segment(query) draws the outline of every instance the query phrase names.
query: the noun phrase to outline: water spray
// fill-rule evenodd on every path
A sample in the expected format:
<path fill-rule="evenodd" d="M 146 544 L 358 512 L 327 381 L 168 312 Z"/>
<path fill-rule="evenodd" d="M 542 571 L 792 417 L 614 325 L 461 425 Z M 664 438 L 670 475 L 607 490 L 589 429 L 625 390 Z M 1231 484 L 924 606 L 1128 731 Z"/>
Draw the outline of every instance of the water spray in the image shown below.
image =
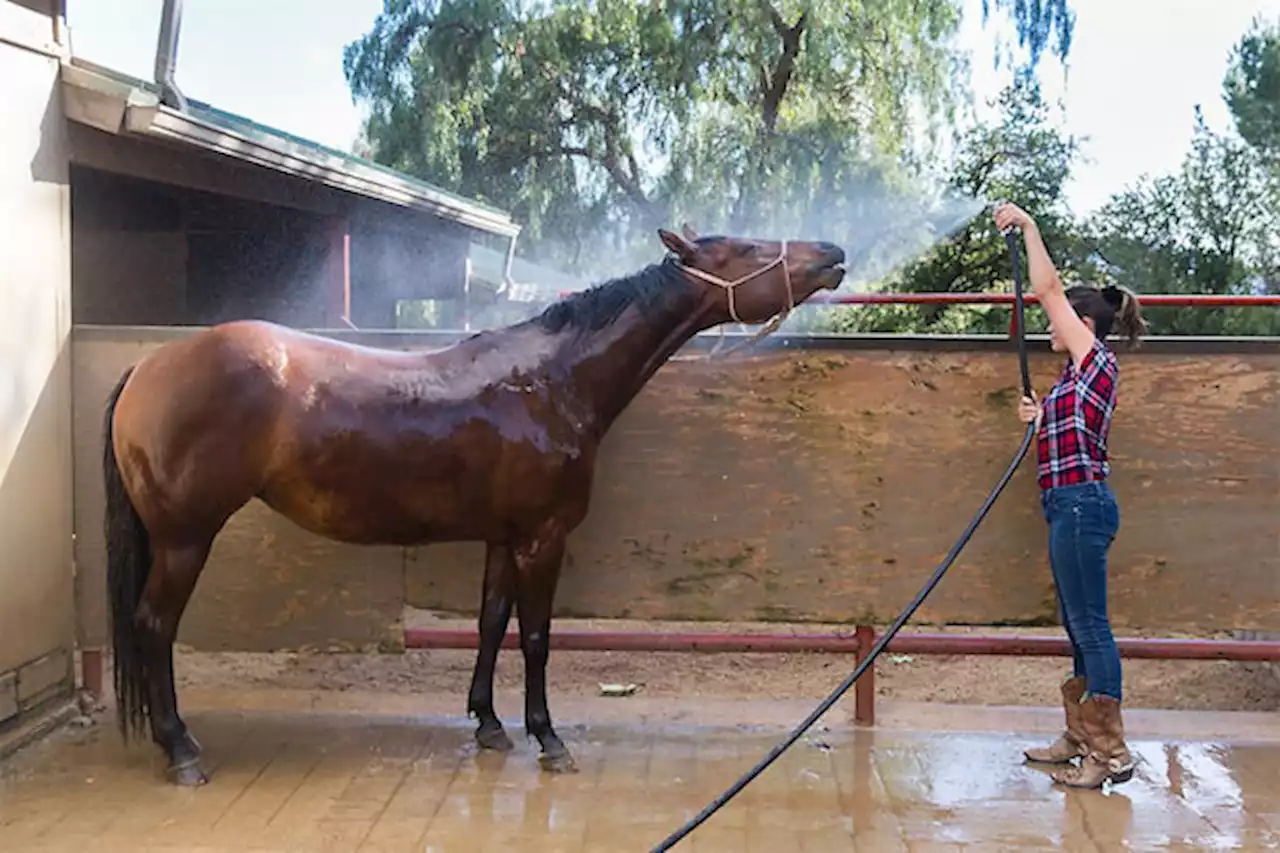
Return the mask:
<path fill-rule="evenodd" d="M 1034 420 L 1028 425 L 1021 444 L 1010 464 L 967 527 L 921 590 L 874 645 L 869 653 L 832 693 L 817 706 L 787 737 L 781 741 L 760 761 L 696 816 L 653 848 L 651 853 L 661 853 L 670 849 L 712 816 L 753 781 L 791 746 L 846 693 L 875 661 L 933 590 L 954 562 L 1010 480 L 1029 450 L 1036 431 L 1036 424 Z M 1017 244 L 1017 228 L 1008 228 L 1003 233 L 1011 259 L 1015 299 L 1015 316 L 1019 362 L 1023 395 L 1030 398 L 1031 390 L 1025 333 L 1023 284 Z"/>
<path fill-rule="evenodd" d="M 851 258 L 856 256 L 860 261 L 848 265 L 844 286 L 858 290 L 883 278 L 906 263 L 922 256 L 973 219 L 989 202 L 981 198 L 949 196 L 936 200 L 928 211 L 916 210 L 908 224 L 894 227 L 885 226 L 869 237 L 861 232 L 856 236 L 814 232 L 846 247 Z M 753 347 L 775 333 L 786 332 L 789 323 L 796 315 L 788 308 L 772 317 L 760 328 L 731 345 L 723 323 L 718 330 L 718 339 L 708 352 L 699 355 L 675 356 L 672 361 L 708 361 L 722 359 L 743 349 Z"/>

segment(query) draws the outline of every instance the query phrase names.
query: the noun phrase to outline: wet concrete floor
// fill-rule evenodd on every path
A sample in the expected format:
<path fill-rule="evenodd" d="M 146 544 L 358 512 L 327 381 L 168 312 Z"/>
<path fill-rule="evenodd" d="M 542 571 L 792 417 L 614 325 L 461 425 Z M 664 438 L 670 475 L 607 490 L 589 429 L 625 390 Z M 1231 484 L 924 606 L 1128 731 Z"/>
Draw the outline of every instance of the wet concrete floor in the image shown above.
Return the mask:
<path fill-rule="evenodd" d="M 561 727 L 582 768 L 577 775 L 549 776 L 536 770 L 535 749 L 512 728 L 518 747 L 508 755 L 477 754 L 459 719 L 204 709 L 187 714 L 214 774 L 210 786 L 190 791 L 165 784 L 158 756 L 149 747 L 124 748 L 109 717 L 89 729 L 68 728 L 0 764 L 0 851 L 96 853 L 274 851 L 522 851 L 645 851 L 698 811 L 770 748 L 782 729 L 609 722 Z M 833 729 L 801 741 L 750 787 L 675 849 L 681 851 L 768 853 L 991 851 L 1256 851 L 1280 849 L 1280 742 L 1210 743 L 1171 739 L 1131 740 L 1141 758 L 1137 777 L 1109 794 L 1056 789 L 1045 773 L 1020 765 L 1020 751 L 1045 735 Z"/>

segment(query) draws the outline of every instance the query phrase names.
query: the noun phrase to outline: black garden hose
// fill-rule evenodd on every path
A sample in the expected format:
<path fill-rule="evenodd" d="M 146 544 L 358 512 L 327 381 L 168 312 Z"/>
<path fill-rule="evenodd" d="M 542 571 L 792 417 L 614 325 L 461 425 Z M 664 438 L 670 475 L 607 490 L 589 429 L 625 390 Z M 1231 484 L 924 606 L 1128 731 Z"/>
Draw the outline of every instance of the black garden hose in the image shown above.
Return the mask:
<path fill-rule="evenodd" d="M 817 706 L 793 731 L 752 768 L 696 816 L 653 848 L 651 853 L 661 853 L 670 849 L 719 810 L 756 778 L 791 746 L 848 691 L 873 663 L 937 585 L 958 556 L 1012 477 L 1028 451 L 1035 435 L 1036 425 L 1034 421 L 1028 425 L 1019 449 L 996 485 L 957 541 L 923 587 L 874 645 L 869 653 L 832 693 Z M 1031 393 L 1025 330 L 1023 285 L 1017 245 L 1017 232 L 1011 229 L 1003 234 L 1011 257 L 1015 299 L 1015 320 L 1023 396 L 1030 397 Z"/>

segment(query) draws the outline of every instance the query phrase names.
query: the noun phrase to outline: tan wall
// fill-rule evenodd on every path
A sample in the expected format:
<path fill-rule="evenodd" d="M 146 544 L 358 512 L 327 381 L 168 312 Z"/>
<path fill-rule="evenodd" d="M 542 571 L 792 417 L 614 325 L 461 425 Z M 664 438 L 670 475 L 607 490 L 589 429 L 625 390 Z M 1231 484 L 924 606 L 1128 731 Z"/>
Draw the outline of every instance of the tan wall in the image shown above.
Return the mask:
<path fill-rule="evenodd" d="M 1022 435 L 1012 415 L 1017 363 L 1008 351 L 909 351 L 864 345 L 834 351 L 777 353 L 725 365 L 678 362 L 664 367 L 610 433 L 602 455 L 590 517 L 573 537 L 557 603 L 560 616 L 888 621 L 913 596 L 1002 472 Z M 1122 402 L 1112 441 L 1123 527 L 1113 554 L 1111 601 L 1120 628 L 1273 628 L 1280 623 L 1280 474 L 1277 465 L 1280 347 L 1211 354 L 1152 343 L 1145 352 L 1122 356 Z M 473 613 L 479 596 L 482 546 L 457 545 L 412 549 L 358 549 L 328 543 L 255 505 L 231 519 L 183 624 L 182 641 L 201 648 L 395 645 L 402 603 L 454 612 Z M 1024 466 L 918 619 L 942 623 L 1037 623 L 1055 619 L 1033 472 Z M 81 328 L 76 333 L 77 554 L 82 571 L 81 625 L 89 641 L 100 641 L 102 626 L 99 441 L 100 403 L 127 363 L 178 331 Z M 1034 355 L 1036 386 L 1046 388 L 1058 367 L 1056 356 Z M 412 335 L 344 335 L 377 345 L 411 345 Z"/>
<path fill-rule="evenodd" d="M 0 311 L 0 721 L 72 686 L 70 663 L 74 629 L 71 503 L 69 206 L 65 134 L 58 94 L 58 65 L 51 21 L 32 9 L 0 0 L 0 80 L 4 80 L 0 106 Z"/>

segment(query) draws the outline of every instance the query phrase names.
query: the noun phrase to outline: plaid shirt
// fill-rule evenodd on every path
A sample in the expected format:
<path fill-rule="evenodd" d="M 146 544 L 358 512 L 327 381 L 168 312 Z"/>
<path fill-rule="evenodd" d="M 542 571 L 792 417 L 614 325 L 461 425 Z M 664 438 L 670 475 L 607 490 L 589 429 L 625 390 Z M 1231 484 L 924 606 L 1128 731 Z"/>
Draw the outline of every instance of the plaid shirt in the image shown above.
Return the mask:
<path fill-rule="evenodd" d="M 1110 473 L 1106 445 L 1112 416 L 1115 408 L 1118 382 L 1118 365 L 1114 353 L 1100 340 L 1096 340 L 1077 371 L 1073 361 L 1069 358 L 1061 376 L 1043 402 L 1044 413 L 1037 443 L 1038 461 L 1037 471 L 1041 490 L 1103 479 Z"/>

